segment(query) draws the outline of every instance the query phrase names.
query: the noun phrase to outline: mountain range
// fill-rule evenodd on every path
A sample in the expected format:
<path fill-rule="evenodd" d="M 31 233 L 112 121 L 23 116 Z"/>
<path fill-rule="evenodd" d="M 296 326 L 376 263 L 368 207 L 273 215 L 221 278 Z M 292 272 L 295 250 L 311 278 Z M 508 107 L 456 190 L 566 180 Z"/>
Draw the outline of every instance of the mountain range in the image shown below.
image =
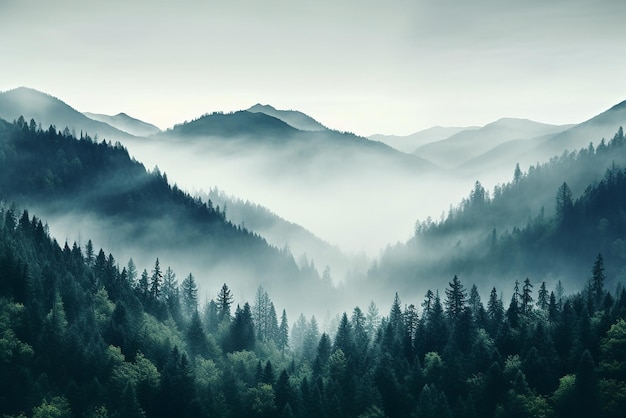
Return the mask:
<path fill-rule="evenodd" d="M 27 120 L 34 119 L 43 129 L 47 129 L 50 125 L 54 125 L 58 130 L 62 130 L 66 127 L 78 137 L 81 132 L 85 135 L 89 135 L 93 138 L 99 137 L 113 141 L 131 138 L 134 136 L 108 124 L 88 117 L 57 98 L 30 88 L 20 87 L 15 89 L 0 93 L 0 118 L 10 121 L 16 120 L 19 116 L 23 116 Z"/>
<path fill-rule="evenodd" d="M 33 116 L 44 128 L 51 123 L 60 130 L 66 126 L 79 137 L 78 132 L 123 143 L 133 157 L 150 167 L 157 166 L 184 190 L 205 190 L 215 187 L 260 203 L 287 218 L 322 236 L 323 240 L 345 247 L 347 242 L 336 237 L 363 233 L 356 241 L 370 246 L 368 251 L 403 237 L 414 220 L 441 212 L 452 201 L 457 201 L 476 179 L 494 185 L 510 179 L 516 162 L 523 169 L 562 154 L 565 149 L 573 150 L 610 136 L 626 119 L 626 104 L 622 103 L 578 125 L 549 125 L 523 119 L 504 118 L 482 127 L 456 128 L 436 127 L 407 137 L 373 136 L 368 139 L 329 129 L 302 112 L 279 110 L 269 105 L 258 104 L 238 112 L 208 114 L 161 132 L 155 126 L 121 114 L 109 116 L 80 112 L 58 99 L 26 87 L 0 93 L 0 117 L 10 121 L 23 114 L 27 121 Z M 385 219 L 399 221 L 396 226 L 389 225 L 378 233 L 373 232 Z M 412 154 L 392 148 L 394 142 L 405 151 L 417 146 Z M 323 227 L 321 219 L 337 221 L 334 225 Z M 151 135 L 139 138 L 140 133 Z M 371 240 L 373 235 L 382 241 Z"/>
<path fill-rule="evenodd" d="M 278 110 L 273 107 L 274 106 L 268 105 L 257 104 L 247 109 L 248 112 L 255 113 L 262 113 L 276 118 L 281 120 L 295 128 L 304 131 L 322 131 L 327 129 L 325 126 L 311 117 L 301 112 L 293 110 Z"/>
<path fill-rule="evenodd" d="M 514 140 L 532 138 L 559 133 L 565 130 L 571 126 L 562 126 L 548 125 L 524 119 L 505 118 L 476 129 L 464 130 L 442 140 L 421 146 L 412 153 L 444 167 L 454 169 L 471 159 L 481 155 L 499 145 Z"/>
<path fill-rule="evenodd" d="M 382 142 L 405 153 L 413 153 L 419 148 L 424 145 L 446 139 L 460 132 L 478 129 L 478 127 L 446 127 L 436 126 L 405 136 L 375 134 L 367 137 L 372 140 Z"/>
<path fill-rule="evenodd" d="M 124 113 L 120 113 L 116 115 L 112 116 L 101 114 L 87 112 L 83 112 L 83 114 L 91 119 L 108 124 L 117 129 L 135 136 L 144 137 L 155 134 L 161 131 L 159 128 L 152 124 L 144 122 L 138 119 L 132 117 Z"/>

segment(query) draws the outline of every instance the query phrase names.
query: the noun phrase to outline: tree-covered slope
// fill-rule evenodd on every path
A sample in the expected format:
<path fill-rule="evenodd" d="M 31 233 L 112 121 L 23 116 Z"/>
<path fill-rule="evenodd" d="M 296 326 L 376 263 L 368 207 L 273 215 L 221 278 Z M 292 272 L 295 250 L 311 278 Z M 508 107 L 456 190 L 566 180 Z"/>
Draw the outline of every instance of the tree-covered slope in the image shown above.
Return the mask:
<path fill-rule="evenodd" d="M 507 305 L 494 287 L 484 304 L 475 286 L 468 291 L 457 276 L 439 289 L 427 292 L 422 303 L 396 295 L 386 316 L 374 304 L 342 314 L 330 333 L 320 330 L 316 319 L 302 316 L 290 324 L 286 311 L 278 309 L 262 287 L 249 302 L 232 293 L 227 284 L 222 285 L 216 297 L 199 304 L 193 274 L 178 281 L 174 273 L 155 262 L 151 272 L 138 273 L 132 263 L 121 269 L 113 255 L 94 251 L 91 240 L 82 248 L 76 244 L 60 246 L 47 232 L 43 222 L 25 212 L 18 216 L 12 207 L 0 203 L 0 411 L 5 417 L 260 417 L 478 417 L 621 417 L 626 406 L 626 290 L 606 291 L 603 257 L 596 257 L 587 289 L 567 296 L 558 286 L 553 290 L 544 283 L 503 283 L 516 291 Z"/>
<path fill-rule="evenodd" d="M 95 143 L 88 137 L 77 139 L 51 129 L 41 131 L 20 119 L 15 125 L 5 125 L 0 135 L 0 195 L 5 199 L 34 209 L 55 226 L 55 220 L 61 219 L 70 225 L 66 234 L 93 236 L 121 255 L 133 254 L 144 263 L 153 256 L 142 258 L 147 251 L 161 255 L 177 267 L 187 266 L 201 273 L 201 283 L 229 278 L 236 288 L 263 284 L 269 289 L 303 291 L 313 284 L 304 279 L 291 255 L 270 246 L 261 237 L 227 221 L 220 208 L 193 198 L 168 182 L 166 175 L 156 170 L 149 172 L 138 162 L 130 158 L 126 150 L 120 144 Z"/>
<path fill-rule="evenodd" d="M 340 170 L 342 166 L 350 168 L 346 173 L 357 171 L 352 168 L 355 164 L 348 164 L 347 160 L 363 161 L 358 168 L 365 169 L 370 165 L 380 169 L 381 166 L 408 169 L 416 171 L 430 171 L 436 169 L 433 164 L 416 156 L 404 154 L 380 142 L 374 141 L 349 133 L 330 130 L 316 131 L 305 131 L 297 129 L 276 117 L 261 112 L 240 111 L 231 113 L 217 112 L 205 115 L 192 121 L 176 125 L 171 129 L 154 136 L 155 139 L 176 140 L 183 146 L 191 141 L 207 146 L 207 153 L 255 154 L 264 153 L 263 158 L 274 166 L 279 159 L 284 167 L 323 166 L 327 169 Z"/>
<path fill-rule="evenodd" d="M 401 282 L 403 286 L 422 286 L 421 282 L 432 276 L 455 274 L 461 272 L 477 282 L 490 283 L 529 276 L 535 279 L 563 280 L 578 288 L 582 285 L 577 274 L 600 251 L 610 260 L 612 283 L 622 279 L 626 270 L 623 242 L 626 232 L 623 214 L 626 210 L 624 171 L 626 164 L 626 150 L 623 133 L 621 129 L 607 145 L 603 140 L 597 148 L 590 146 L 575 153 L 567 153 L 544 164 L 530 167 L 527 174 L 516 168 L 512 182 L 496 186 L 492 195 L 478 182 L 468 197 L 439 221 L 427 220 L 417 224 L 415 237 L 408 242 L 388 249 L 369 275 L 374 282 L 380 280 L 387 285 Z"/>
<path fill-rule="evenodd" d="M 9 91 L 0 92 L 0 118 L 10 121 L 17 120 L 21 115 L 28 119 L 34 118 L 44 129 L 53 124 L 58 130 L 62 131 L 67 127 L 75 136 L 79 136 L 81 131 L 93 137 L 106 138 L 110 140 L 118 140 L 132 138 L 133 136 L 106 123 L 91 119 L 61 100 L 48 94 L 25 87 L 20 87 Z"/>

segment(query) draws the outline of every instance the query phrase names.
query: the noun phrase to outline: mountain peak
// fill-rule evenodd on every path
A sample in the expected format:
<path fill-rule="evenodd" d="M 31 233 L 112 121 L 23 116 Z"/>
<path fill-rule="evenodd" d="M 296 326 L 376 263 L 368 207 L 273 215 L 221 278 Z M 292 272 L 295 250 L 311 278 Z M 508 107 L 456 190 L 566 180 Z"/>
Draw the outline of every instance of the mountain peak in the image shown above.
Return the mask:
<path fill-rule="evenodd" d="M 293 110 L 279 110 L 270 105 L 263 105 L 258 103 L 246 110 L 252 113 L 263 113 L 269 116 L 279 119 L 289 125 L 299 130 L 306 131 L 322 131 L 327 129 L 326 127 L 311 117 L 299 111 Z"/>
<path fill-rule="evenodd" d="M 49 94 L 23 86 L 0 93 L 0 118 L 10 121 L 22 116 L 28 120 L 32 118 L 44 127 L 54 125 L 59 129 L 66 127 L 86 132 L 92 135 L 96 134 L 109 140 L 126 138 L 130 135 L 104 123 L 92 120 L 63 101 Z"/>
<path fill-rule="evenodd" d="M 276 111 L 277 109 L 270 105 L 258 103 L 245 110 L 251 112 L 255 112 L 253 113 L 261 112 L 263 113 L 267 111 Z"/>

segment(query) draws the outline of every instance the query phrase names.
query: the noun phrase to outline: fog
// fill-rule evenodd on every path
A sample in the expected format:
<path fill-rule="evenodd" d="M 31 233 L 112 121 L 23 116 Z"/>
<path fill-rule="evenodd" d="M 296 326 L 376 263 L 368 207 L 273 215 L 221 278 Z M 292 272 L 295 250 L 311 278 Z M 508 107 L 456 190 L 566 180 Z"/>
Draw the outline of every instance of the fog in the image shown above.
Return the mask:
<path fill-rule="evenodd" d="M 236 151 L 192 142 L 145 139 L 124 142 L 130 153 L 148 167 L 158 166 L 161 171 L 166 173 L 170 181 L 191 192 L 217 187 L 232 195 L 246 199 L 271 209 L 280 216 L 311 231 L 324 240 L 350 253 L 364 252 L 372 257 L 388 244 L 406 240 L 412 235 L 415 221 L 429 216 L 438 217 L 453 202 L 459 201 L 471 188 L 476 179 L 459 179 L 444 173 L 426 172 L 422 174 L 392 166 L 386 161 L 377 161 L 371 156 L 364 158 L 355 155 L 343 161 L 332 161 L 333 148 L 316 155 L 306 155 L 306 161 L 293 161 L 298 151 L 256 148 L 252 151 Z"/>

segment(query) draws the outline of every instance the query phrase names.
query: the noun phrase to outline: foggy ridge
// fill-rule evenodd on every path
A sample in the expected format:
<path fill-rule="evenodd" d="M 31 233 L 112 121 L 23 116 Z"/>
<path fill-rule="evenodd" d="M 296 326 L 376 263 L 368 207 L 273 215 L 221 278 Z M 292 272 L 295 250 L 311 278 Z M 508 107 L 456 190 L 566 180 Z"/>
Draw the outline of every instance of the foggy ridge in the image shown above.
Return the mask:
<path fill-rule="evenodd" d="M 524 119 L 504 118 L 478 129 L 462 131 L 443 140 L 424 145 L 414 151 L 414 154 L 420 156 L 444 167 L 451 168 L 457 167 L 469 160 L 499 145 L 512 140 L 536 137 L 563 131 L 571 126 L 559 126 L 544 124 Z"/>
<path fill-rule="evenodd" d="M 45 131 L 51 124 L 61 131 L 66 127 L 76 136 L 80 136 L 81 131 L 93 137 L 97 136 L 101 138 L 105 137 L 109 140 L 118 140 L 131 138 L 134 136 L 105 123 L 91 119 L 59 99 L 36 90 L 24 87 L 14 89 L 0 93 L 0 118 L 10 121 L 16 120 L 19 116 L 23 116 L 26 120 L 35 119 Z"/>
<path fill-rule="evenodd" d="M 279 110 L 270 105 L 257 104 L 245 110 L 254 113 L 263 113 L 277 118 L 297 129 L 308 131 L 317 131 L 326 130 L 327 128 L 313 118 L 299 111 L 293 110 Z"/>
<path fill-rule="evenodd" d="M 109 124 L 110 125 L 117 129 L 128 133 L 135 136 L 143 137 L 155 134 L 161 131 L 159 128 L 154 125 L 132 117 L 124 113 L 120 113 L 113 116 L 87 112 L 83 112 L 83 114 L 91 119 Z"/>
<path fill-rule="evenodd" d="M 446 127 L 436 126 L 405 136 L 375 134 L 367 137 L 372 140 L 382 142 L 405 153 L 412 153 L 420 147 L 427 144 L 445 139 L 462 131 L 479 129 L 479 127 Z"/>
<path fill-rule="evenodd" d="M 167 175 L 156 169 L 149 173 L 140 162 L 130 159 L 126 150 L 119 145 L 111 146 L 103 142 L 97 143 L 87 136 L 80 140 L 51 128 L 43 132 L 19 117 L 15 124 L 2 123 L 0 129 L 0 196 L 34 212 L 49 222 L 51 231 L 71 241 L 85 235 L 123 259 L 132 256 L 138 266 L 150 266 L 155 256 L 178 272 L 193 272 L 202 291 L 217 290 L 225 280 L 241 296 L 247 295 L 260 285 L 277 293 L 287 292 L 313 295 L 323 290 L 318 273 L 312 269 L 301 270 L 289 252 L 272 247 L 260 236 L 227 221 L 223 209 L 209 201 L 196 200 L 168 182 Z M 287 306 L 290 300 L 280 300 Z"/>

